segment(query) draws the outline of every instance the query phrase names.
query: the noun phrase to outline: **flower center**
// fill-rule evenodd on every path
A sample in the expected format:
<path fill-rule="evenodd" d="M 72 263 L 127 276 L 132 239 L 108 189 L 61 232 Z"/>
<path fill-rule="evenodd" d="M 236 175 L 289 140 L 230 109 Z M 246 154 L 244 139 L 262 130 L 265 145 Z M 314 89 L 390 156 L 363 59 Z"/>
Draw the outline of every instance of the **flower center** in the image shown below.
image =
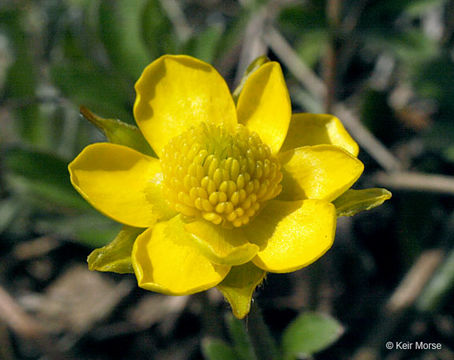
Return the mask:
<path fill-rule="evenodd" d="M 215 224 L 221 224 L 226 227 L 239 227 L 249 222 L 250 218 L 256 214 L 263 202 L 275 197 L 280 193 L 282 176 L 278 160 L 272 155 L 268 146 L 264 144 L 255 132 L 249 132 L 247 128 L 242 125 L 238 125 L 233 135 L 225 129 L 211 124 L 202 123 L 172 139 L 166 146 L 161 157 L 161 165 L 164 177 L 164 191 L 166 197 L 176 211 L 190 217 L 201 217 Z"/>

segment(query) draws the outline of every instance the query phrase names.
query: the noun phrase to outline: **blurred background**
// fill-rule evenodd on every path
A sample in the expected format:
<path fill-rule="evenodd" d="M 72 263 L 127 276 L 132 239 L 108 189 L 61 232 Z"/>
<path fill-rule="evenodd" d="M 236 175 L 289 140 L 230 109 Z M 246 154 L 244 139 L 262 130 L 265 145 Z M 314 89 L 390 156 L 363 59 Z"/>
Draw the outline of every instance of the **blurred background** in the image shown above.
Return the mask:
<path fill-rule="evenodd" d="M 113 240 L 120 226 L 97 213 L 72 189 L 66 167 L 85 145 L 105 138 L 78 113 L 81 104 L 101 116 L 133 123 L 134 83 L 146 65 L 164 53 L 188 53 L 213 64 L 234 90 L 248 64 L 263 53 L 282 64 L 295 112 L 335 113 L 359 144 L 366 171 L 354 188 L 385 187 L 393 192 L 393 198 L 380 207 L 351 218 L 339 218 L 335 246 L 315 264 L 294 274 L 270 275 L 254 295 L 274 338 L 279 340 L 285 328 L 303 311 L 312 310 L 331 315 L 344 326 L 344 333 L 334 345 L 314 355 L 315 359 L 393 360 L 406 359 L 454 359 L 454 311 L 453 292 L 454 266 L 454 0 L 240 0 L 2 0 L 0 4 L 0 359 L 203 359 L 203 344 L 209 335 L 230 342 L 226 316 L 230 308 L 216 290 L 188 297 L 168 297 L 138 289 L 133 276 L 89 272 L 85 260 L 90 251 Z M 441 343 L 441 350 L 387 350 L 386 341 L 421 341 Z"/>

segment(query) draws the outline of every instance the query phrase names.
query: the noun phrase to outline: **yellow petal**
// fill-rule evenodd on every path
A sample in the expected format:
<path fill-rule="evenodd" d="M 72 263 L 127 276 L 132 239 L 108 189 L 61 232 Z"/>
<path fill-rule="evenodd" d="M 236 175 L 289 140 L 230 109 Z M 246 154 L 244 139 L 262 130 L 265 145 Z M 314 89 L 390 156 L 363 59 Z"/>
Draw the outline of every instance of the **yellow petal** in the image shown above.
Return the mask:
<path fill-rule="evenodd" d="M 161 195 L 161 186 L 162 176 L 159 160 L 145 155 L 130 148 L 120 145 L 108 143 L 98 143 L 87 146 L 68 166 L 72 184 L 83 197 L 99 211 L 121 223 L 136 227 L 148 227 L 154 224 L 157 220 L 169 218 L 174 213 L 166 204 Z"/>
<path fill-rule="evenodd" d="M 241 93 L 248 78 L 258 69 L 266 63 L 271 61 L 270 60 L 266 55 L 261 55 L 252 61 L 248 66 L 239 84 L 235 89 L 232 94 L 234 100 L 236 103 Z"/>
<path fill-rule="evenodd" d="M 203 220 L 199 220 L 185 224 L 185 229 L 193 235 L 195 244 L 202 253 L 213 262 L 220 264 L 233 265 L 238 265 L 243 264 L 251 260 L 259 250 L 258 246 L 248 242 L 241 228 L 228 229 L 208 222 Z"/>
<path fill-rule="evenodd" d="M 295 200 L 308 198 L 313 199 L 322 199 L 328 201 L 332 201 L 352 186 L 355 181 L 359 178 L 364 168 L 363 163 L 340 147 L 329 145 L 317 145 L 297 148 L 283 153 L 279 155 L 282 167 L 281 171 L 283 175 L 282 186 L 282 191 L 278 198 L 282 200 Z"/>
<path fill-rule="evenodd" d="M 220 75 L 211 65 L 189 56 L 178 55 L 180 56 L 165 55 L 150 64 L 144 71 L 135 86 L 137 96 L 134 106 L 134 115 L 137 123 L 145 137 L 159 156 L 163 147 L 167 144 L 169 140 L 190 127 L 201 122 L 209 122 L 221 125 L 233 130 L 237 122 L 235 106 L 229 90 L 224 80 Z"/>
<path fill-rule="evenodd" d="M 322 114 L 299 113 L 292 115 L 288 132 L 284 143 L 281 149 L 281 152 L 304 146 L 312 145 L 327 144 L 335 145 L 343 148 L 354 156 L 358 155 L 359 149 L 358 145 L 351 137 L 338 118 L 332 115 Z"/>
<path fill-rule="evenodd" d="M 185 231 L 179 216 L 167 221 L 158 223 L 151 229 L 147 230 L 135 240 L 132 255 L 132 263 L 139 286 L 145 289 L 170 295 L 185 295 L 203 291 L 215 286 L 222 281 L 230 270 L 230 266 L 213 264 L 194 247 L 186 244 L 188 235 Z"/>
<path fill-rule="evenodd" d="M 266 275 L 265 271 L 257 267 L 253 263 L 249 262 L 239 266 L 232 267 L 232 268 L 227 276 L 217 287 L 231 305 L 234 316 L 240 319 L 244 318 L 249 312 L 253 293 L 255 289 L 262 281 Z"/>
<path fill-rule="evenodd" d="M 257 132 L 263 141 L 270 146 L 272 152 L 277 153 L 281 147 L 286 136 L 291 116 L 291 105 L 288 92 L 280 65 L 275 62 L 269 62 L 262 66 L 249 76 L 239 97 L 237 106 L 238 114 L 238 121 L 246 126 L 251 130 Z"/>
<path fill-rule="evenodd" d="M 323 255 L 331 246 L 334 240 L 336 221 L 336 215 L 335 208 L 332 204 L 325 201 L 308 199 L 306 200 L 290 202 L 274 200 L 270 200 L 262 211 L 247 230 L 248 239 L 258 244 L 262 249 L 253 260 L 255 265 L 266 271 L 281 273 L 295 271 L 309 265 Z"/>

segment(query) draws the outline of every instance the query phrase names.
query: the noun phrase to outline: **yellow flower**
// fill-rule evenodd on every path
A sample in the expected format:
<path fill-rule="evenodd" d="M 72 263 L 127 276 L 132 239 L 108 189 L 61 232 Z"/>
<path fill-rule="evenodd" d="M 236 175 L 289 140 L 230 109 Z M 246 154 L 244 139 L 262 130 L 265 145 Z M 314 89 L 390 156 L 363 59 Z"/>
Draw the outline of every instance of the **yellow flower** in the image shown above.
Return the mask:
<path fill-rule="evenodd" d="M 252 294 L 267 272 L 284 273 L 298 270 L 314 262 L 330 248 L 334 239 L 336 220 L 336 209 L 332 202 L 349 189 L 362 173 L 363 165 L 356 157 L 359 149 L 337 118 L 329 115 L 291 114 L 291 105 L 280 64 L 268 61 L 247 77 L 236 105 L 224 80 L 212 66 L 192 57 L 165 55 L 147 66 L 136 85 L 135 118 L 140 131 L 158 156 L 153 157 L 119 144 L 98 143 L 87 146 L 69 166 L 72 184 L 86 200 L 101 212 L 119 222 L 134 228 L 145 228 L 134 241 L 130 260 L 140 287 L 169 295 L 191 294 L 217 286 L 231 304 L 235 315 L 241 319 L 248 313 Z"/>

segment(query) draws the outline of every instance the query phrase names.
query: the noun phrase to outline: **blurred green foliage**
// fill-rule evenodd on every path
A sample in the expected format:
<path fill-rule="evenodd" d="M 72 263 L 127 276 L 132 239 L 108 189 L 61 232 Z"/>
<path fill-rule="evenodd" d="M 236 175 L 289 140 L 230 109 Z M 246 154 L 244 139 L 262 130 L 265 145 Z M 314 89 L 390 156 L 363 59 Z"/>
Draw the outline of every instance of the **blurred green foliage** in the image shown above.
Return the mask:
<path fill-rule="evenodd" d="M 314 312 L 304 312 L 290 323 L 287 328 L 283 330 L 282 343 L 279 351 L 275 350 L 275 353 L 261 344 L 254 344 L 249 335 L 243 323 L 231 315 L 227 317 L 228 332 L 232 341 L 232 346 L 218 339 L 207 338 L 203 344 L 203 351 L 204 355 L 207 360 L 231 360 L 235 359 L 240 360 L 263 360 L 268 359 L 277 360 L 281 359 L 292 360 L 299 358 L 309 358 L 316 353 L 325 349 L 338 340 L 344 331 L 343 327 L 334 319 L 326 315 Z M 260 337 L 267 337 L 262 332 Z"/>
<path fill-rule="evenodd" d="M 48 234 L 62 241 L 74 241 L 92 248 L 104 245 L 115 238 L 121 227 L 94 211 L 71 187 L 66 166 L 85 145 L 105 139 L 103 135 L 79 115 L 79 106 L 85 106 L 103 119 L 120 119 L 133 125 L 134 83 L 148 63 L 165 53 L 185 53 L 214 64 L 226 78 L 231 88 L 235 89 L 234 77 L 246 70 L 237 68 L 239 58 L 250 50 L 241 46 L 248 24 L 265 9 L 265 20 L 281 33 L 303 63 L 323 79 L 328 43 L 334 38 L 338 48 L 336 55 L 335 99 L 358 111 L 363 124 L 411 170 L 449 175 L 454 175 L 454 16 L 454 0 L 343 0 L 340 15 L 340 25 L 334 29 L 327 18 L 328 1 L 196 0 L 3 0 L 0 5 L 0 237 L 8 243 Z M 371 271 L 387 290 L 393 288 L 421 252 L 428 248 L 452 249 L 453 198 L 427 194 L 397 192 L 372 225 L 365 216 L 359 217 L 352 243 L 367 254 L 363 258 L 373 262 Z M 452 251 L 437 276 L 443 280 L 430 284 L 418 306 L 424 310 L 441 311 L 452 286 Z M 324 100 L 303 87 L 293 71 L 283 66 L 295 111 L 323 111 Z M 241 346 L 246 354 L 248 344 L 234 339 L 234 348 L 219 340 L 208 342 L 204 346 L 205 357 L 212 359 L 235 359 Z M 366 173 L 360 181 L 360 187 L 374 186 L 373 174 L 379 167 L 366 152 L 359 156 L 366 164 Z M 283 341 L 288 345 L 304 330 L 304 318 L 287 329 Z M 272 60 L 282 61 L 285 56 L 274 49 L 265 54 Z M 288 357 L 293 357 L 300 351 L 310 353 L 319 349 L 296 349 Z M 352 286 L 348 277 L 341 286 L 348 288 Z M 325 345 L 331 342 L 334 337 L 325 339 Z M 294 342 L 300 347 L 304 340 Z M 435 286 L 444 284 L 442 291 Z"/>

